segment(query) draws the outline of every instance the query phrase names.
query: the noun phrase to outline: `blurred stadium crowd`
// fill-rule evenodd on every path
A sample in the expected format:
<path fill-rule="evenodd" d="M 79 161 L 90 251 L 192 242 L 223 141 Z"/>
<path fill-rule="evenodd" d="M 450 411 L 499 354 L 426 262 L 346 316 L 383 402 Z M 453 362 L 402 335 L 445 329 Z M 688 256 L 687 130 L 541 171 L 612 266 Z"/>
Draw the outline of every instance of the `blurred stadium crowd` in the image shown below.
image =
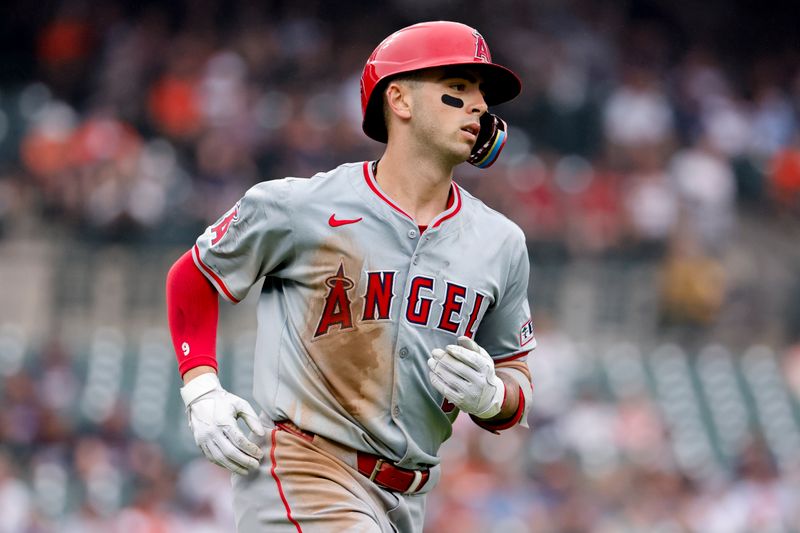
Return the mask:
<path fill-rule="evenodd" d="M 519 1 L 397 0 L 390 3 L 246 1 L 148 2 L 55 0 L 32 7 L 17 0 L 4 6 L 0 92 L 0 270 L 6 283 L 0 303 L 0 532 L 219 532 L 232 530 L 228 475 L 197 457 L 177 398 L 178 376 L 166 337 L 162 287 L 167 266 L 250 186 L 263 179 L 309 175 L 345 162 L 378 157 L 382 148 L 361 133 L 358 79 L 364 60 L 384 36 L 410 22 L 447 18 L 479 27 L 497 60 L 521 73 L 523 96 L 497 110 L 511 124 L 510 140 L 499 162 L 487 171 L 461 167 L 456 181 L 525 229 L 532 261 L 531 299 L 540 347 L 530 358 L 537 404 L 530 416 L 531 431 L 514 430 L 496 438 L 461 418 L 443 452 L 444 478 L 429 500 L 427 532 L 476 532 L 800 532 L 800 58 L 791 8 L 763 7 L 759 18 L 750 3 L 706 2 L 701 9 L 654 1 Z M 252 325 L 249 303 L 224 311 L 223 380 L 247 397 Z M 39 302 L 32 325 L 23 322 L 19 309 L 30 299 Z M 37 274 L 47 285 L 8 282 Z"/>

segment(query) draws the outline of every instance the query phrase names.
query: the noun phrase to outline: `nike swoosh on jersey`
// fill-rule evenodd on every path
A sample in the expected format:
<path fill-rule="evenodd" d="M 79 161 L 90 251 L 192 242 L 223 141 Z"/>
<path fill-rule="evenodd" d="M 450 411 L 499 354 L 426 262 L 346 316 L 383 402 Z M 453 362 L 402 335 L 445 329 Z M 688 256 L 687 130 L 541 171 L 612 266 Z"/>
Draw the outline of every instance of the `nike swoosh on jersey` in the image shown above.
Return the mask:
<path fill-rule="evenodd" d="M 357 223 L 363 219 L 363 216 L 356 219 L 336 219 L 334 214 L 332 214 L 328 221 L 329 225 L 332 227 L 337 227 L 349 224 Z"/>

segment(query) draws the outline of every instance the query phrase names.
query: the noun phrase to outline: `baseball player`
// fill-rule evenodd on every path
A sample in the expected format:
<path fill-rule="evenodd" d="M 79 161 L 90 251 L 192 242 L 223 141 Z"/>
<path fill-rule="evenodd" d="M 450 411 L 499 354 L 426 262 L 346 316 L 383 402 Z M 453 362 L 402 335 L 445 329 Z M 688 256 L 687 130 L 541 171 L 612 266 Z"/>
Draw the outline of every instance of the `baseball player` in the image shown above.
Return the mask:
<path fill-rule="evenodd" d="M 346 164 L 309 178 L 285 178 L 256 184 L 242 199 L 197 239 L 195 246 L 174 264 L 166 280 L 169 325 L 184 384 L 181 391 L 195 440 L 209 460 L 232 471 L 237 530 L 243 532 L 422 532 L 426 496 L 440 477 L 438 452 L 460 410 L 493 433 L 524 422 L 532 392 L 526 356 L 536 345 L 527 297 L 529 266 L 524 235 L 517 226 L 469 194 L 452 180 L 454 168 L 465 160 L 482 168 L 494 163 L 506 139 L 506 124 L 486 108 L 511 99 L 521 91 L 520 79 L 508 69 L 493 63 L 485 40 L 474 28 L 441 20 L 418 24 L 396 31 L 377 47 L 364 66 L 361 82 L 363 131 L 387 146 L 380 160 Z M 261 412 L 222 388 L 216 374 L 215 348 L 219 297 L 238 303 L 261 277 L 253 396 Z M 236 423 L 241 417 L 252 432 L 247 437 Z"/>

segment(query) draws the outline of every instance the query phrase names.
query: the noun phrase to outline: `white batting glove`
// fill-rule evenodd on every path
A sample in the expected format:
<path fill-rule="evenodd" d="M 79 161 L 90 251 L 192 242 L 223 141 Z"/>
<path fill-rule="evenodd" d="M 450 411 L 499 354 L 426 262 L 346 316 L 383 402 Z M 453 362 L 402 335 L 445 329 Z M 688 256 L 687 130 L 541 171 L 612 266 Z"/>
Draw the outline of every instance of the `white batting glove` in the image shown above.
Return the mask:
<path fill-rule="evenodd" d="M 445 350 L 434 348 L 427 362 L 430 370 L 429 377 L 434 387 L 459 409 L 482 419 L 492 418 L 500 412 L 505 396 L 505 385 L 495 373 L 494 362 L 485 350 L 470 338 L 462 336 L 458 338 L 458 345 L 448 345 Z"/>
<path fill-rule="evenodd" d="M 247 439 L 238 426 L 236 419 L 241 417 L 252 431 L 262 438 L 266 433 L 254 410 L 247 401 L 223 389 L 216 374 L 209 372 L 196 377 L 190 381 L 179 390 L 186 406 L 189 422 L 196 444 L 210 461 L 235 473 L 242 475 L 258 467 L 263 452 L 256 444 Z"/>

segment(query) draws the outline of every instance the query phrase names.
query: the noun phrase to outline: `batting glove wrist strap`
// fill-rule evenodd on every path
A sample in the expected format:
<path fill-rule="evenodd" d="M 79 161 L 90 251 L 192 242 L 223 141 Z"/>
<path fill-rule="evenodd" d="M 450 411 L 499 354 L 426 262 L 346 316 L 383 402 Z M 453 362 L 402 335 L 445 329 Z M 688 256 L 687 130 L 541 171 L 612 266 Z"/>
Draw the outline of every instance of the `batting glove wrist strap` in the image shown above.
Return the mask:
<path fill-rule="evenodd" d="M 494 393 L 484 412 L 477 412 L 472 414 L 481 419 L 489 419 L 494 417 L 499 414 L 505 401 L 506 391 L 505 385 L 501 379 L 496 375 L 492 375 L 488 382 L 494 389 Z"/>
<path fill-rule="evenodd" d="M 184 385 L 180 390 L 181 395 L 185 405 L 187 408 L 196 400 L 214 390 L 223 390 L 218 377 L 213 371 L 199 375 Z"/>

